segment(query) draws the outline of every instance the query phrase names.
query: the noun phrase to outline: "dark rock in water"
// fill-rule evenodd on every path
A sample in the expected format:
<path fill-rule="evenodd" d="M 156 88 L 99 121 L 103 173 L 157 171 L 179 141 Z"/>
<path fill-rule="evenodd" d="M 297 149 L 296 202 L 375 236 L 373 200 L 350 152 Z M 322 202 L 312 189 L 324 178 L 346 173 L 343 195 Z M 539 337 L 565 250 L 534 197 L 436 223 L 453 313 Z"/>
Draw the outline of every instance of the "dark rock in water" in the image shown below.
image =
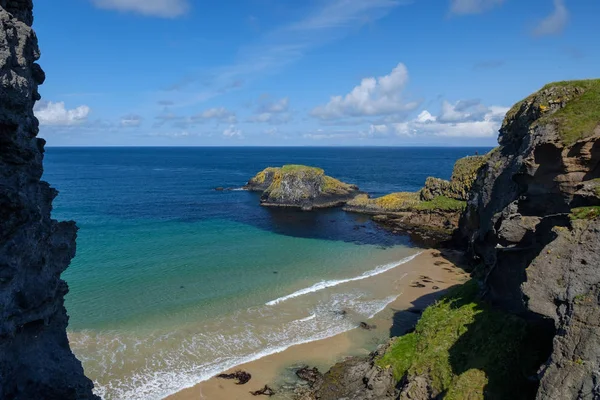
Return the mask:
<path fill-rule="evenodd" d="M 36 62 L 40 57 L 37 37 L 31 26 L 33 4 L 31 0 L 0 0 L 0 252 L 0 399 L 22 400 L 45 399 L 99 399 L 92 394 L 93 384 L 86 378 L 81 364 L 71 352 L 66 332 L 68 318 L 64 305 L 64 297 L 69 291 L 67 284 L 60 278 L 74 256 L 77 227 L 74 222 L 59 222 L 51 218 L 52 202 L 58 192 L 42 181 L 45 140 L 38 138 L 39 124 L 33 113 L 34 103 L 41 98 L 37 87 L 45 81 L 45 73 Z"/>
<path fill-rule="evenodd" d="M 224 373 L 222 374 L 217 375 L 217 378 L 224 379 L 233 380 L 237 380 L 236 384 L 239 385 L 243 385 L 247 383 L 251 378 L 251 374 L 247 372 L 239 370 L 233 373 L 229 374 Z"/>
<path fill-rule="evenodd" d="M 316 367 L 312 368 L 312 369 L 306 366 L 297 370 L 296 374 L 300 379 L 309 383 L 309 385 L 314 386 L 319 384 L 322 382 L 323 376 Z"/>
<path fill-rule="evenodd" d="M 226 189 L 223 187 L 217 187 L 213 190 L 218 191 L 223 191 Z"/>
<path fill-rule="evenodd" d="M 250 393 L 254 396 L 265 395 L 270 397 L 271 396 L 275 395 L 275 391 L 267 385 L 265 385 L 262 389 L 255 391 L 251 391 Z"/>
<path fill-rule="evenodd" d="M 347 311 L 345 310 L 336 310 L 332 312 L 335 314 L 335 315 L 345 317 L 347 315 Z"/>
<path fill-rule="evenodd" d="M 360 322 L 359 327 L 362 329 L 367 330 L 371 330 L 376 329 L 376 325 L 371 325 L 364 322 Z"/>
<path fill-rule="evenodd" d="M 278 271 L 273 271 L 273 274 L 278 274 Z"/>
<path fill-rule="evenodd" d="M 264 206 L 293 207 L 308 210 L 315 208 L 323 208 L 341 206 L 360 193 L 357 186 L 344 183 L 334 178 L 325 175 L 323 169 L 299 165 L 286 165 L 280 168 L 268 168 L 262 171 L 250 180 L 244 188 L 246 190 L 263 192 L 260 202 Z"/>

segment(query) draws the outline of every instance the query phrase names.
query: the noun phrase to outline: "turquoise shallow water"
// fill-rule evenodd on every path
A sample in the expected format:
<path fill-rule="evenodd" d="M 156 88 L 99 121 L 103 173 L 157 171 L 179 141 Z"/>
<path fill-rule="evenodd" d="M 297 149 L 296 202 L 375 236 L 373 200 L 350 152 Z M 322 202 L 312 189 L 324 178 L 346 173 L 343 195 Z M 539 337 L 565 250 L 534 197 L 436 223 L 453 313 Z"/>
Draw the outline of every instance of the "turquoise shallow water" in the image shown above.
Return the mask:
<path fill-rule="evenodd" d="M 77 255 L 64 277 L 72 288 L 65 302 L 71 317 L 69 329 L 71 344 L 89 376 L 95 380 L 98 393 L 107 399 L 158 399 L 241 362 L 299 343 L 326 337 L 355 327 L 354 320 L 370 318 L 393 299 L 393 293 L 379 293 L 352 283 L 365 281 L 417 253 L 408 237 L 388 234 L 364 217 L 333 210 L 308 213 L 260 208 L 257 195 L 241 191 L 216 192 L 214 186 L 242 186 L 254 173 L 269 165 L 299 163 L 323 167 L 328 174 L 355 184 L 377 196 L 391 191 L 417 190 L 429 175 L 449 178 L 454 160 L 473 153 L 476 149 L 172 149 L 71 149 L 48 148 L 45 178 L 62 192 L 55 202 L 54 218 L 76 220 L 80 228 Z M 331 311 L 347 309 L 354 319 L 335 319 Z"/>

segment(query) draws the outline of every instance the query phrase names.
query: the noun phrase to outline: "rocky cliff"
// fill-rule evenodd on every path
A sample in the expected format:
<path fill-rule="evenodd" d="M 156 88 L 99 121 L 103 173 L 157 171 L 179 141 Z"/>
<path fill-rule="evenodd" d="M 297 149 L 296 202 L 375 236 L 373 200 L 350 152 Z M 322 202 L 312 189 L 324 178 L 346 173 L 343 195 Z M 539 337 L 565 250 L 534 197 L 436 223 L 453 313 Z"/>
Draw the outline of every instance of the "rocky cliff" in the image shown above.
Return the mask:
<path fill-rule="evenodd" d="M 433 177 L 427 178 L 425 185 L 419 192 L 404 192 L 394 193 L 378 198 L 370 198 L 367 194 L 359 195 L 344 206 L 345 211 L 375 215 L 374 219 L 385 226 L 395 231 L 413 233 L 431 243 L 447 240 L 451 238 L 458 227 L 459 221 L 478 171 L 487 160 L 487 156 L 470 156 L 458 160 L 455 164 L 451 180 L 449 181 Z"/>
<path fill-rule="evenodd" d="M 0 279 L 0 399 L 94 399 L 91 381 L 84 376 L 82 366 L 70 350 L 66 332 L 68 319 L 64 305 L 64 297 L 68 290 L 67 284 L 59 278 L 75 254 L 76 225 L 72 222 L 58 222 L 51 219 L 52 200 L 58 193 L 46 183 L 41 181 L 44 140 L 36 138 L 38 131 L 38 122 L 33 113 L 33 105 L 40 97 L 37 86 L 45 80 L 44 72 L 36 62 L 40 56 L 36 36 L 31 27 L 33 21 L 31 0 L 0 0 Z"/>
<path fill-rule="evenodd" d="M 468 256 L 472 262 L 474 280 L 453 290 L 441 301 L 426 309 L 414 332 L 394 339 L 383 356 L 379 355 L 371 362 L 378 376 L 389 377 L 392 372 L 397 385 L 395 393 L 386 392 L 372 398 L 411 400 L 439 399 L 600 399 L 600 84 L 600 80 L 553 83 L 516 104 L 507 114 L 500 132 L 499 147 L 487 156 L 473 184 L 457 237 L 459 246 L 466 245 Z M 348 386 L 344 378 L 337 378 L 333 386 Z M 447 191 L 448 183 L 435 186 Z M 340 362 L 332 371 L 346 364 Z M 362 390 L 370 389 L 364 381 Z"/>
<path fill-rule="evenodd" d="M 262 192 L 261 201 L 262 206 L 293 207 L 309 210 L 315 208 L 322 208 L 340 206 L 356 196 L 360 193 L 357 186 L 344 183 L 334 178 L 327 176 L 322 169 L 300 165 L 286 165 L 279 168 L 269 167 L 259 173 L 249 181 L 244 188 L 248 190 Z"/>
<path fill-rule="evenodd" d="M 468 242 L 471 255 L 478 267 L 476 272 L 485 284 L 486 298 L 497 307 L 529 318 L 549 321 L 546 331 L 555 331 L 552 354 L 543 368 L 539 370 L 540 388 L 537 399 L 574 399 L 599 397 L 600 344 L 598 336 L 600 329 L 600 223 L 598 219 L 600 202 L 597 180 L 600 176 L 600 80 L 552 83 L 516 105 L 508 112 L 500 132 L 499 146 L 479 173 L 461 227 L 463 236 Z"/>

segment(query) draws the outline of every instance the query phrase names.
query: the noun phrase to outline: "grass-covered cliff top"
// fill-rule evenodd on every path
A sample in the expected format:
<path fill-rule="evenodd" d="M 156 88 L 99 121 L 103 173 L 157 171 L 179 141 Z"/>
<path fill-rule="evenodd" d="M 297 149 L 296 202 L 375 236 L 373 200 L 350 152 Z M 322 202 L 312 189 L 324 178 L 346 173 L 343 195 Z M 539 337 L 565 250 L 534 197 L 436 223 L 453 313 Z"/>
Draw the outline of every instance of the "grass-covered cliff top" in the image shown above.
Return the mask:
<path fill-rule="evenodd" d="M 570 145 L 578 140 L 592 135 L 595 129 L 600 123 L 600 79 L 565 81 L 551 83 L 545 86 L 539 91 L 531 95 L 511 108 L 507 115 L 507 120 L 513 119 L 522 109 L 524 104 L 531 104 L 541 115 L 537 122 L 538 124 L 551 123 L 555 124 L 564 143 Z M 558 108 L 556 112 L 552 111 Z"/>
<path fill-rule="evenodd" d="M 531 342 L 534 335 L 529 333 L 525 321 L 515 316 L 491 309 L 478 298 L 479 288 L 475 281 L 470 281 L 463 285 L 452 290 L 438 302 L 425 310 L 413 333 L 396 338 L 391 346 L 383 356 L 376 361 L 378 366 L 385 368 L 392 368 L 394 376 L 399 383 L 406 376 L 426 376 L 437 393 L 444 393 L 447 400 L 471 399 L 514 399 L 529 398 L 531 386 L 526 378 L 535 373 L 541 353 Z"/>
<path fill-rule="evenodd" d="M 444 196 L 439 196 L 435 197 L 431 200 L 425 201 L 420 200 L 420 193 L 408 192 L 399 192 L 376 198 L 369 198 L 368 195 L 359 195 L 346 204 L 350 207 L 354 207 L 364 209 L 368 211 L 379 212 L 425 211 L 428 210 L 451 211 L 462 211 L 466 206 L 466 202 L 454 199 Z"/>
<path fill-rule="evenodd" d="M 265 193 L 278 197 L 283 189 L 284 183 L 287 183 L 285 190 L 292 189 L 295 184 L 300 189 L 303 183 L 307 186 L 315 185 L 320 189 L 320 194 L 329 195 L 344 195 L 357 190 L 356 186 L 344 183 L 332 177 L 325 175 L 324 169 L 302 165 L 291 165 L 293 164 L 280 167 L 269 167 L 260 172 L 249 181 L 248 186 L 259 186 L 266 185 Z M 306 197 L 310 197 L 309 192 Z"/>

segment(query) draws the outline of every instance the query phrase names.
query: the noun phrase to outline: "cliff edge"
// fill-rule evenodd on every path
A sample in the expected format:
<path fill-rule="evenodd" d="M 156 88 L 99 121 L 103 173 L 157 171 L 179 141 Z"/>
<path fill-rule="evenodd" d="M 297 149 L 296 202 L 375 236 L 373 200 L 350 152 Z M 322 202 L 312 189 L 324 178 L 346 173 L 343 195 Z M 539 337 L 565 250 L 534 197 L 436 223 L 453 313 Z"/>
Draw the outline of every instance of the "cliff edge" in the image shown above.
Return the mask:
<path fill-rule="evenodd" d="M 68 318 L 64 305 L 64 297 L 68 290 L 67 284 L 59 278 L 75 254 L 76 225 L 72 222 L 58 222 L 51 219 L 52 201 L 58 192 L 41 180 L 43 154 L 45 141 L 37 138 L 38 122 L 33 113 L 33 105 L 40 97 L 37 88 L 45 79 L 44 73 L 36 61 L 40 56 L 36 35 L 31 27 L 33 21 L 31 0 L 0 0 L 0 168 L 0 399 L 98 399 L 92 393 L 93 383 L 84 376 L 82 365 L 71 352 L 66 333 Z"/>
<path fill-rule="evenodd" d="M 540 386 L 537 399 L 558 399 L 600 398 L 600 362 L 600 268 L 600 223 L 599 219 L 600 193 L 597 185 L 600 172 L 600 79 L 552 83 L 515 105 L 508 113 L 500 130 L 499 147 L 480 171 L 463 218 L 461 229 L 476 267 L 476 274 L 484 282 L 486 299 L 498 308 L 533 319 L 548 321 L 547 330 L 557 334 L 551 339 L 552 355 L 539 371 Z"/>

